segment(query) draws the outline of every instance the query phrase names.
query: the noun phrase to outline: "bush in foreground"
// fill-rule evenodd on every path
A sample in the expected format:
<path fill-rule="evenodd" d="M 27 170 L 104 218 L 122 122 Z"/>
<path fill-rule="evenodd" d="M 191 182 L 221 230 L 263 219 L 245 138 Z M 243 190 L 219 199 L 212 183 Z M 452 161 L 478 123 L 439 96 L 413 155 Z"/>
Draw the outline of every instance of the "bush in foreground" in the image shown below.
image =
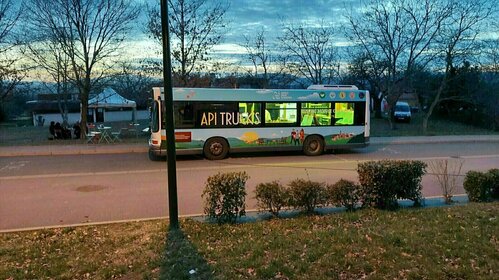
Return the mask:
<path fill-rule="evenodd" d="M 269 212 L 274 216 L 277 217 L 282 207 L 287 206 L 288 198 L 288 193 L 284 186 L 277 181 L 274 181 L 269 183 L 261 183 L 256 186 L 255 195 L 256 200 L 257 198 L 257 204 L 259 208 Z"/>
<path fill-rule="evenodd" d="M 499 198 L 499 169 L 491 169 L 487 172 L 471 171 L 467 172 L 463 184 L 463 186 L 468 196 L 469 201 L 474 202 L 484 202 Z"/>
<path fill-rule="evenodd" d="M 477 171 L 470 171 L 466 173 L 466 175 L 463 184 L 463 186 L 468 196 L 469 201 L 474 202 L 478 202 L 487 201 L 489 196 L 486 188 L 487 182 L 487 177 L 485 173 Z"/>
<path fill-rule="evenodd" d="M 353 182 L 347 180 L 341 179 L 341 180 L 332 185 L 328 185 L 326 188 L 328 203 L 329 203 L 335 206 L 343 206 L 349 211 L 353 211 L 358 203 L 360 199 L 359 194 L 359 186 Z"/>
<path fill-rule="evenodd" d="M 491 195 L 492 199 L 499 199 L 499 169 L 495 168 L 494 169 L 490 169 L 488 172 L 489 179 L 490 181 Z"/>
<path fill-rule="evenodd" d="M 204 212 L 208 215 L 208 217 L 215 220 L 219 223 L 234 223 L 237 218 L 245 215 L 245 200 L 246 192 L 245 188 L 246 182 L 249 178 L 246 172 L 230 172 L 228 173 L 219 173 L 208 178 L 202 196 L 205 200 Z"/>
<path fill-rule="evenodd" d="M 421 186 L 422 177 L 425 173 L 426 165 L 423 161 L 411 161 L 405 160 L 401 161 L 395 160 L 385 160 L 381 161 L 369 161 L 358 165 L 358 171 L 360 186 L 360 194 L 363 207 L 374 207 L 382 209 L 393 209 L 398 207 L 397 199 L 408 199 L 414 201 L 415 206 L 420 205 L 422 199 Z"/>
<path fill-rule="evenodd" d="M 302 209 L 309 213 L 313 213 L 315 208 L 321 206 L 326 202 L 325 195 L 325 184 L 308 180 L 299 179 L 295 179 L 289 183 L 289 204 L 297 209 Z"/>

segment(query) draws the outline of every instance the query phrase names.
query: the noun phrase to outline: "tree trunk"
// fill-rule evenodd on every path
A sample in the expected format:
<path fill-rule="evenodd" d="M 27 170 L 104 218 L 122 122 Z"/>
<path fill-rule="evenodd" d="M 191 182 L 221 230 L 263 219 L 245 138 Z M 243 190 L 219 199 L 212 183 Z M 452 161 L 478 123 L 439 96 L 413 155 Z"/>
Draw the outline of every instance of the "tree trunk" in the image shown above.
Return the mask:
<path fill-rule="evenodd" d="M 84 80 L 80 93 L 81 95 L 81 117 L 80 126 L 81 130 L 80 139 L 85 139 L 88 131 L 87 130 L 87 119 L 88 105 L 90 89 L 90 78 L 88 75 Z"/>
<path fill-rule="evenodd" d="M 431 116 L 435 107 L 439 103 L 441 95 L 444 89 L 447 82 L 447 73 L 446 73 L 440 85 L 436 95 L 429 108 L 427 113 L 425 115 L 424 114 L 422 126 L 423 124 L 423 134 L 427 134 L 428 129 L 428 125 L 429 119 Z"/>
<path fill-rule="evenodd" d="M 82 93 L 81 104 L 81 113 L 80 120 L 81 118 L 80 125 L 81 130 L 80 139 L 85 139 L 87 132 L 87 122 L 88 102 L 88 97 L 85 98 L 83 96 L 86 94 Z M 87 95 L 88 96 L 88 92 Z"/>

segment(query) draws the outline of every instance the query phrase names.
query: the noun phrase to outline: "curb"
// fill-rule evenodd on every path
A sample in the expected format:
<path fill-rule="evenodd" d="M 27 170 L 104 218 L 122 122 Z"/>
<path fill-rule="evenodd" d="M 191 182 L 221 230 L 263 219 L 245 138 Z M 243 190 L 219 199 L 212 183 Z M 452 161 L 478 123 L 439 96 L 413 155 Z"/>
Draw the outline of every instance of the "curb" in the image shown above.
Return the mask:
<path fill-rule="evenodd" d="M 69 155 L 115 154 L 128 153 L 148 153 L 148 147 L 146 143 L 138 144 L 109 144 L 97 145 L 93 144 L 69 145 L 58 145 L 22 146 L 10 146 L 0 147 L 0 157 L 31 156 L 46 156 Z M 423 144 L 462 143 L 499 143 L 499 135 L 475 135 L 469 136 L 426 136 L 404 137 L 371 137 L 369 145 L 391 145 L 414 144 Z"/>
<path fill-rule="evenodd" d="M 371 137 L 370 141 L 370 145 L 390 145 L 413 144 L 428 144 L 435 143 L 433 144 L 454 143 L 499 143 L 499 135 L 490 135 L 484 136 L 478 135 L 480 136 L 431 136 L 401 137 Z"/>
<path fill-rule="evenodd" d="M 29 156 L 47 156 L 70 155 L 81 155 L 104 154 L 140 153 L 146 153 L 148 149 L 147 145 L 143 144 L 137 145 L 118 145 L 100 146 L 96 146 L 81 144 L 83 145 L 49 146 L 22 146 L 4 147 L 0 147 L 0 157 Z"/>

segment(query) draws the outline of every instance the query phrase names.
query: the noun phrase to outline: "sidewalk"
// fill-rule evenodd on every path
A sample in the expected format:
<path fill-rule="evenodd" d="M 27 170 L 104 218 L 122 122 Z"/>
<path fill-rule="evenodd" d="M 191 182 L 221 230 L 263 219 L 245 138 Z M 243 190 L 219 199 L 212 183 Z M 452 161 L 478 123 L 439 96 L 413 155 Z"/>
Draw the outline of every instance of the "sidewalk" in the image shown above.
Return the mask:
<path fill-rule="evenodd" d="M 53 145 L 23 146 L 6 146 L 0 147 L 0 157 L 23 156 L 37 156 L 60 155 L 100 154 L 127 153 L 147 153 L 148 147 L 146 143 L 138 143 L 136 144 L 107 144 Z M 385 145 L 408 144 L 443 143 L 473 143 L 484 142 L 499 143 L 499 135 L 467 135 L 465 136 L 438 136 L 394 137 L 374 137 L 370 138 L 370 145 Z"/>
<path fill-rule="evenodd" d="M 147 153 L 148 149 L 147 143 L 136 143 L 132 144 L 88 144 L 56 145 L 48 145 L 26 146 L 10 146 L 0 147 L 0 157 L 19 156 L 39 156 L 62 155 L 74 155 L 97 154 L 107 154 L 130 153 Z"/>
<path fill-rule="evenodd" d="M 494 142 L 499 143 L 499 135 L 451 135 L 447 136 L 417 136 L 395 137 L 373 137 L 369 140 L 371 145 L 377 145 L 400 144 L 414 144 L 437 143 L 473 143 Z"/>

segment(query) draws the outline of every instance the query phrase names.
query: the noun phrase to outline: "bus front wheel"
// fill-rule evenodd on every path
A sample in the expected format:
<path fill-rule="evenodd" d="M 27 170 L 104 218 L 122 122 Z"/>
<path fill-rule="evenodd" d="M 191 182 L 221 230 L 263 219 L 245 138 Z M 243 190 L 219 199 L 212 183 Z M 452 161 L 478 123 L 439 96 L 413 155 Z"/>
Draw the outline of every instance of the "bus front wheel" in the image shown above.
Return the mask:
<path fill-rule="evenodd" d="M 226 140 L 222 138 L 210 138 L 205 144 L 203 149 L 205 157 L 208 159 L 213 160 L 219 160 L 223 159 L 227 156 L 229 148 L 228 144 Z"/>
<path fill-rule="evenodd" d="M 164 159 L 164 158 L 160 156 L 155 154 L 153 151 L 149 150 L 148 155 L 150 160 L 153 161 L 160 161 Z"/>
<path fill-rule="evenodd" d="M 324 150 L 324 142 L 322 138 L 316 135 L 311 135 L 305 139 L 303 150 L 304 148 L 304 153 L 308 156 L 317 156 L 322 154 Z"/>

